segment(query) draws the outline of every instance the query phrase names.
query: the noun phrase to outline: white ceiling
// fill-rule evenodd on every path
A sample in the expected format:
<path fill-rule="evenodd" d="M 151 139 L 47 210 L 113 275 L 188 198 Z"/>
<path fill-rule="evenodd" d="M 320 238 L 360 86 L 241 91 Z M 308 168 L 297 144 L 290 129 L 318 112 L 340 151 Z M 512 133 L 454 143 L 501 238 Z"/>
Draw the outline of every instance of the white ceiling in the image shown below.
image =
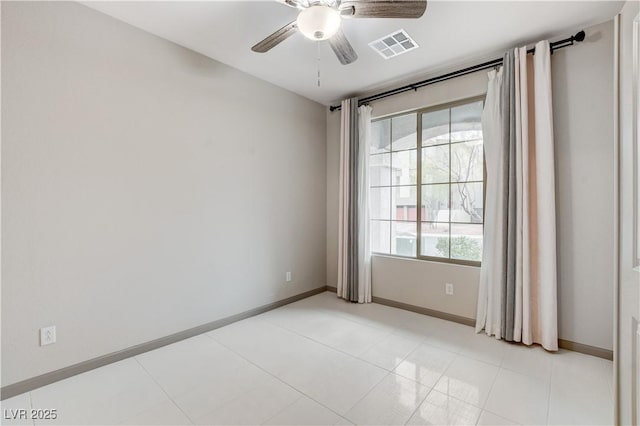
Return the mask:
<path fill-rule="evenodd" d="M 319 44 L 321 79 L 321 87 L 317 87 L 318 46 L 298 33 L 267 53 L 253 53 L 249 48 L 272 32 L 296 18 L 297 10 L 273 1 L 217 1 L 127 2 L 113 1 L 109 2 L 84 2 L 90 7 L 137 27 L 323 104 L 328 104 L 349 95 L 368 92 L 396 81 L 496 55 L 508 48 L 546 38 L 563 38 L 584 27 L 611 19 L 622 7 L 623 1 L 430 1 L 424 16 L 417 20 L 371 19 L 343 20 L 344 31 L 360 57 L 355 63 L 345 66 L 340 64 L 325 41 Z M 369 47 L 368 43 L 399 29 L 405 29 L 421 47 L 387 61 Z"/>

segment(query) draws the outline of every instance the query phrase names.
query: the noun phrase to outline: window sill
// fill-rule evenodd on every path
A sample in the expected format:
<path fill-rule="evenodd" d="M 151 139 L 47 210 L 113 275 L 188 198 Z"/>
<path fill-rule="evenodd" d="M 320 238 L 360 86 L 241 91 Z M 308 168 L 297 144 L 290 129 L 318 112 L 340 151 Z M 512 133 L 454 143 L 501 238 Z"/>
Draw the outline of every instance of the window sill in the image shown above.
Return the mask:
<path fill-rule="evenodd" d="M 429 263 L 442 264 L 454 266 L 481 268 L 481 262 L 470 261 L 450 259 L 442 259 L 426 257 L 423 256 L 419 257 L 414 257 L 391 254 L 371 252 L 372 257 L 380 257 L 396 259 Z"/>

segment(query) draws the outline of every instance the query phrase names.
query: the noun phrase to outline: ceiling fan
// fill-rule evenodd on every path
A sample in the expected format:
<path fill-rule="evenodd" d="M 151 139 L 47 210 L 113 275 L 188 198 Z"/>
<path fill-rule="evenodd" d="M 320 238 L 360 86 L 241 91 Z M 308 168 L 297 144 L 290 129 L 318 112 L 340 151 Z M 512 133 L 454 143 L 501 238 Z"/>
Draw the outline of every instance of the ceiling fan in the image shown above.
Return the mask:
<path fill-rule="evenodd" d="M 297 19 L 279 29 L 251 48 L 253 52 L 265 53 L 299 31 L 307 38 L 316 41 L 327 40 L 340 62 L 344 65 L 354 62 L 358 56 L 341 29 L 341 22 L 343 18 L 387 18 L 416 19 L 422 17 L 427 7 L 427 0 L 279 0 L 285 4 L 300 10 Z"/>

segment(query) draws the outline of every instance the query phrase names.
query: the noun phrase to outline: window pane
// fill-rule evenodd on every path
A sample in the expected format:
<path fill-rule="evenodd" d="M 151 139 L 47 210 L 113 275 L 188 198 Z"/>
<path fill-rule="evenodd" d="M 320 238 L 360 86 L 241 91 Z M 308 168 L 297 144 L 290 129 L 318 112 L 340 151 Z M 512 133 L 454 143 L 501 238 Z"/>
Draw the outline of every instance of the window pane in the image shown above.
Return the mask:
<path fill-rule="evenodd" d="M 369 201 L 370 205 L 370 219 L 383 219 L 390 220 L 391 199 L 390 198 L 391 189 L 388 187 L 384 188 L 370 188 L 370 197 Z"/>
<path fill-rule="evenodd" d="M 449 143 L 449 108 L 437 111 L 422 114 L 422 145 L 425 146 L 445 143 Z"/>
<path fill-rule="evenodd" d="M 449 256 L 449 250 L 448 246 L 449 242 L 449 224 L 440 222 L 422 222 L 421 233 L 421 254 L 425 256 L 448 258 Z"/>
<path fill-rule="evenodd" d="M 390 133 L 391 128 L 389 119 L 385 119 L 372 122 L 372 128 L 370 153 L 372 154 L 390 151 L 391 134 Z"/>
<path fill-rule="evenodd" d="M 483 181 L 483 147 L 482 140 L 459 143 L 451 145 L 451 178 L 453 182 L 476 181 Z"/>
<path fill-rule="evenodd" d="M 451 211 L 451 222 L 460 222 L 483 223 L 483 183 L 463 183 L 461 184 L 452 184 L 451 195 L 452 204 Z"/>
<path fill-rule="evenodd" d="M 483 220 L 484 158 L 481 122 L 483 101 L 476 101 L 471 103 L 424 113 L 410 113 L 372 123 L 373 127 L 373 137 L 370 161 L 370 195 L 371 243 L 373 252 L 394 254 L 410 257 L 416 257 L 418 241 L 422 245 L 419 255 L 435 258 L 480 261 L 482 256 Z M 418 138 L 416 126 L 419 117 L 421 122 L 421 147 L 417 145 Z M 421 232 L 419 236 L 416 222 L 422 219 Z M 420 153 L 421 174 L 419 177 L 417 157 Z M 418 204 L 418 191 L 422 195 Z"/>
<path fill-rule="evenodd" d="M 417 130 L 417 116 L 414 112 L 410 114 L 392 118 L 392 149 L 393 151 L 416 148 Z"/>
<path fill-rule="evenodd" d="M 393 218 L 391 219 L 400 220 L 416 220 L 417 218 L 416 206 L 417 198 L 417 191 L 415 186 L 402 186 L 400 187 L 393 187 L 391 207 Z"/>
<path fill-rule="evenodd" d="M 449 145 L 438 145 L 440 146 L 426 147 L 422 148 L 422 183 L 440 183 L 449 182 L 450 177 L 449 172 Z"/>
<path fill-rule="evenodd" d="M 370 156 L 370 186 L 389 186 L 391 183 L 391 154 L 379 154 Z"/>
<path fill-rule="evenodd" d="M 468 141 L 482 139 L 481 118 L 483 106 L 482 100 L 472 103 L 451 108 L 451 142 L 464 141 Z"/>
<path fill-rule="evenodd" d="M 451 259 L 458 259 L 482 262 L 483 234 L 483 225 L 457 224 L 451 224 Z"/>
<path fill-rule="evenodd" d="M 449 222 L 449 184 L 440 184 L 436 185 L 422 185 L 422 205 L 423 203 L 425 213 L 423 219 L 436 222 Z"/>
<path fill-rule="evenodd" d="M 383 253 L 390 254 L 390 232 L 391 222 L 387 221 L 383 221 L 371 220 L 370 223 L 370 228 L 371 248 L 372 252 Z"/>
<path fill-rule="evenodd" d="M 396 152 L 392 153 L 392 185 L 408 185 L 417 183 L 417 150 L 411 150 L 409 151 Z"/>
<path fill-rule="evenodd" d="M 416 257 L 416 238 L 417 228 L 416 223 L 404 222 L 391 222 L 391 231 L 392 235 L 391 244 L 391 253 L 393 254 Z"/>

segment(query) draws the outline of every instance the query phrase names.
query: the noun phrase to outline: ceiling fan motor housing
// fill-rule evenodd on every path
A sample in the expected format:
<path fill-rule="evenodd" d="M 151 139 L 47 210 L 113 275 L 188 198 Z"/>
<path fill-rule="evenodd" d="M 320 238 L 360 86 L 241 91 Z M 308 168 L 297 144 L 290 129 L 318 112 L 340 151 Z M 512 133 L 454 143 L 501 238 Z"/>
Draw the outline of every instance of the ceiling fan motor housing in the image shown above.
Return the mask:
<path fill-rule="evenodd" d="M 339 11 L 328 6 L 322 5 L 314 5 L 300 12 L 296 21 L 298 28 L 303 35 L 312 40 L 325 40 L 331 37 L 340 29 L 341 23 L 341 17 Z"/>

